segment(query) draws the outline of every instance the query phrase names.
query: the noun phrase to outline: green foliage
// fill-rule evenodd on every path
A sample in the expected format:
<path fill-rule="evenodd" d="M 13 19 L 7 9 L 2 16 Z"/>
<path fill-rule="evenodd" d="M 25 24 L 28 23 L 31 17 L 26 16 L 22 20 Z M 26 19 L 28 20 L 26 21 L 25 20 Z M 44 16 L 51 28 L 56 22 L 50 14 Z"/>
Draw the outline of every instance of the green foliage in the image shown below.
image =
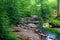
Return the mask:
<path fill-rule="evenodd" d="M 53 16 L 55 17 L 51 16 L 54 15 L 55 11 L 57 11 L 57 5 L 56 0 L 51 0 L 53 1 L 49 0 L 0 0 L 0 38 L 5 38 L 2 40 L 18 40 L 15 35 L 11 32 L 8 32 L 12 29 L 9 28 L 11 28 L 11 24 L 15 23 L 20 21 L 22 17 L 24 17 L 34 15 L 38 15 L 39 16 L 38 20 L 39 19 L 41 24 L 43 24 L 44 21 L 51 22 L 57 25 L 57 23 L 58 25 L 60 21 L 59 20 L 60 17 L 56 19 L 55 18 L 57 17 Z M 52 31 L 51 29 L 48 28 L 47 30 Z M 55 33 L 57 31 L 53 31 Z M 59 34 L 58 31 L 57 33 Z M 42 4 L 42 5 L 41 6 L 41 4 Z M 58 19 L 58 20 L 57 21 L 57 19 Z M 9 31 L 7 31 L 7 30 L 8 30 Z"/>
<path fill-rule="evenodd" d="M 49 18 L 51 19 L 47 20 L 49 23 L 52 23 L 56 26 L 60 26 L 60 20 L 56 19 Z"/>
<path fill-rule="evenodd" d="M 42 28 L 52 33 L 54 33 L 58 35 L 59 37 L 60 35 L 60 31 L 55 30 L 57 29 L 51 28 Z"/>
<path fill-rule="evenodd" d="M 41 0 L 41 12 L 38 19 L 40 20 L 40 25 L 41 27 L 44 22 L 53 23 L 55 25 L 56 25 L 60 26 L 60 21 L 59 16 L 57 19 L 57 16 L 54 16 L 55 12 L 57 12 L 57 4 L 57 0 Z M 45 28 L 44 26 L 44 29 L 50 32 L 55 33 L 58 35 L 60 35 L 60 32 L 52 28 Z M 58 14 L 59 13 L 57 13 L 57 14 Z"/>
<path fill-rule="evenodd" d="M 51 18 L 51 17 L 54 18 L 52 16 L 55 10 L 57 10 L 56 6 L 57 7 L 55 0 L 50 2 L 47 0 L 46 2 L 43 0 L 43 4 L 40 6 L 42 6 L 41 10 L 41 14 L 40 15 L 44 21 L 45 21 Z M 49 3 L 48 4 L 48 2 L 49 2 Z"/>
<path fill-rule="evenodd" d="M 12 33 L 14 32 L 10 32 L 11 28 L 10 30 L 11 27 L 9 18 L 7 10 L 9 8 L 7 2 L 9 0 L 0 0 L 0 40 L 17 40 L 18 38 L 13 34 Z"/>

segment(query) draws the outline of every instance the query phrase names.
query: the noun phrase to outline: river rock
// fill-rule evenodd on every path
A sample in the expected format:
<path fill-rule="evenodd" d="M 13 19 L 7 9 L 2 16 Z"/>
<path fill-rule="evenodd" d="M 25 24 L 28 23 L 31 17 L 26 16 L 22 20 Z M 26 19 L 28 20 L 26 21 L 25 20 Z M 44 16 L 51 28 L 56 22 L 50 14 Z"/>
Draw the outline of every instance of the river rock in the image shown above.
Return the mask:
<path fill-rule="evenodd" d="M 32 23 L 37 24 L 40 22 L 38 21 L 32 21 Z"/>
<path fill-rule="evenodd" d="M 36 28 L 38 26 L 36 25 L 31 23 L 27 25 L 31 28 Z"/>
<path fill-rule="evenodd" d="M 31 36 L 29 39 L 30 40 L 34 40 Z"/>
<path fill-rule="evenodd" d="M 56 40 L 53 38 L 48 36 L 48 39 L 46 40 Z"/>
<path fill-rule="evenodd" d="M 37 20 L 38 16 L 34 15 L 29 16 L 31 17 L 26 17 L 21 19 L 21 21 L 17 23 L 18 27 L 26 28 L 24 27 L 33 28 L 34 28 L 38 27 L 39 21 Z"/>

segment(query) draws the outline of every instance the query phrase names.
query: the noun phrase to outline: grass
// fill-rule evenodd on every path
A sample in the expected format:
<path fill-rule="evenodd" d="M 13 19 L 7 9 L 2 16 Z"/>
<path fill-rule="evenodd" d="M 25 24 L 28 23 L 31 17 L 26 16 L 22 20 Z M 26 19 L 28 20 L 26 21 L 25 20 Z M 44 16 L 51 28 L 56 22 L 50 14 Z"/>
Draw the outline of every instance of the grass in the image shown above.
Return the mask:
<path fill-rule="evenodd" d="M 59 37 L 60 35 L 60 31 L 57 30 L 53 28 L 45 27 L 47 28 L 44 27 L 42 28 L 52 33 L 54 33 L 58 35 Z M 56 26 L 60 26 L 60 20 L 56 19 L 52 19 L 54 18 L 47 20 L 48 23 L 52 23 Z"/>
<path fill-rule="evenodd" d="M 53 23 L 55 25 L 60 26 L 60 20 L 56 19 L 51 19 L 47 20 L 49 23 Z"/>
<path fill-rule="evenodd" d="M 49 28 L 42 28 L 52 33 L 54 33 L 58 35 L 59 37 L 60 35 L 60 31 L 55 30 L 57 29 Z"/>

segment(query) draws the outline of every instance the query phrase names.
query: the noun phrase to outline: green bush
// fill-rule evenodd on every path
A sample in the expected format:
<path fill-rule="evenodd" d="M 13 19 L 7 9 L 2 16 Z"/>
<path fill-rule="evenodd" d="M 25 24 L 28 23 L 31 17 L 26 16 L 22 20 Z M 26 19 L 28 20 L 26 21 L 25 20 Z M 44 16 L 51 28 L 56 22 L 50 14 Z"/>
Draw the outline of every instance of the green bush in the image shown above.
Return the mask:
<path fill-rule="evenodd" d="M 8 0 L 0 0 L 0 40 L 15 40 L 19 39 L 15 36 L 13 32 L 9 32 L 12 30 L 9 28 L 12 28 L 10 23 L 10 19 L 8 15 L 7 9 L 9 8 L 7 2 L 8 4 Z"/>

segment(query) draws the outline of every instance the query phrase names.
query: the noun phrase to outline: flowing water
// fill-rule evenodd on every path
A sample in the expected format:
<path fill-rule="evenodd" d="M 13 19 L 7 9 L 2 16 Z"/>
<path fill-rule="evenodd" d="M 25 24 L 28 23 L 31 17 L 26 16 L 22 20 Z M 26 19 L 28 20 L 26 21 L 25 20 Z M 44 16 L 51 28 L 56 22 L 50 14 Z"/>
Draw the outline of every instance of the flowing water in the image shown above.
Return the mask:
<path fill-rule="evenodd" d="M 43 33 L 48 35 L 47 36 L 46 38 L 43 38 L 43 40 L 60 40 L 56 34 L 48 32 L 48 31 L 42 28 L 38 27 L 37 26 L 38 31 Z"/>
<path fill-rule="evenodd" d="M 51 39 L 55 40 L 59 40 L 56 34 L 48 32 L 47 36 L 45 40 L 53 40 Z"/>

